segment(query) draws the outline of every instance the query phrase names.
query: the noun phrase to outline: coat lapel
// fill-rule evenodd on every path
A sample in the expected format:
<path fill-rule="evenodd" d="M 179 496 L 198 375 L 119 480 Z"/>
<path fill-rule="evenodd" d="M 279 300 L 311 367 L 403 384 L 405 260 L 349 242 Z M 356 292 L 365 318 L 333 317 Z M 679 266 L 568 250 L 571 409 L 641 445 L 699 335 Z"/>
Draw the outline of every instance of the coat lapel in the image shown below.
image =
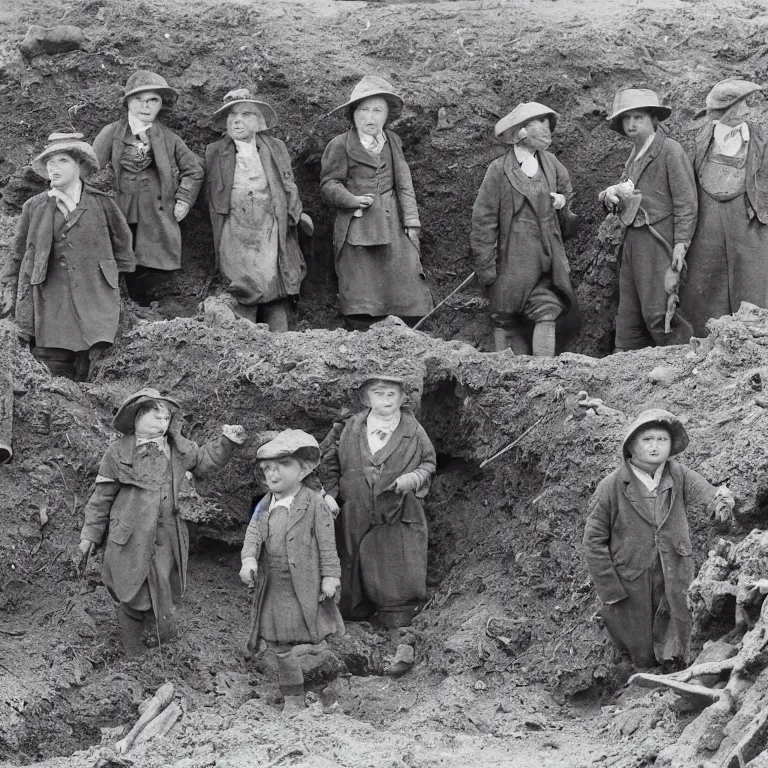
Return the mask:
<path fill-rule="evenodd" d="M 168 181 L 173 179 L 169 152 L 165 139 L 165 131 L 160 123 L 154 123 L 150 128 L 148 132 L 149 139 L 162 188 L 163 196 L 167 199 L 173 198 L 176 190 L 168 188 Z"/>
<path fill-rule="evenodd" d="M 656 135 L 650 147 L 643 157 L 636 164 L 630 177 L 635 185 L 637 186 L 642 175 L 646 169 L 650 164 L 659 154 L 666 137 L 663 129 L 659 126 L 656 130 Z M 634 146 L 628 162 L 628 168 L 634 164 L 634 158 L 638 150 Z"/>
<path fill-rule="evenodd" d="M 56 198 L 46 196 L 39 208 L 37 214 L 37 221 L 32 221 L 29 232 L 34 232 L 34 254 L 30 279 L 30 285 L 39 285 L 45 281 L 47 274 L 48 264 L 53 241 L 54 216 L 56 209 Z"/>
<path fill-rule="evenodd" d="M 114 131 L 112 143 L 111 158 L 114 172 L 119 186 L 119 180 L 121 176 L 121 167 L 120 162 L 123 152 L 123 146 L 128 128 L 128 122 L 126 118 L 118 122 L 117 129 Z"/>
<path fill-rule="evenodd" d="M 289 513 L 287 528 L 289 530 L 303 519 L 310 502 L 311 497 L 311 493 L 307 487 L 303 485 L 292 502 Z"/>
<path fill-rule="evenodd" d="M 530 201 L 527 193 L 528 183 L 528 179 L 522 171 L 512 148 L 507 153 L 504 159 L 504 172 L 510 183 L 513 187 Z"/>
<path fill-rule="evenodd" d="M 395 451 L 403 440 L 411 439 L 415 431 L 407 418 L 408 414 L 402 412 L 400 422 L 385 445 L 378 451 L 372 455 L 372 463 L 377 466 L 381 466 Z"/>
<path fill-rule="evenodd" d="M 637 484 L 640 481 L 633 478 L 632 472 L 628 462 L 625 465 L 622 479 L 624 483 L 624 495 L 630 503 L 632 507 L 638 514 L 642 518 L 654 527 L 657 525 L 652 511 L 648 509 L 645 499 L 638 493 Z"/>
<path fill-rule="evenodd" d="M 224 143 L 219 152 L 219 163 L 222 182 L 225 189 L 231 188 L 234 179 L 236 160 L 236 153 L 235 144 L 231 138 Z"/>
<path fill-rule="evenodd" d="M 62 231 L 64 232 L 68 231 L 76 225 L 82 215 L 88 207 L 88 202 L 85 189 L 83 189 L 80 201 L 75 209 L 66 217 Z"/>
<path fill-rule="evenodd" d="M 362 145 L 356 130 L 354 128 L 347 132 L 346 141 L 346 150 L 349 157 L 360 163 L 369 165 L 375 168 L 379 167 L 380 163 L 379 159 L 367 151 Z"/>

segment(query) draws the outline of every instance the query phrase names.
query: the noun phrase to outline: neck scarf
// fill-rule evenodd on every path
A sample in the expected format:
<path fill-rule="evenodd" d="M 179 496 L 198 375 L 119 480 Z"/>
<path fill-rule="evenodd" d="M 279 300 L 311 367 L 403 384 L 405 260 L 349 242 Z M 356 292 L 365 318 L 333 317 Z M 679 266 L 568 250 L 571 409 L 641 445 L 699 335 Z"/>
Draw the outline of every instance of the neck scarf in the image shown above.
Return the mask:
<path fill-rule="evenodd" d="M 718 154 L 725 156 L 734 157 L 740 152 L 744 144 L 748 143 L 750 138 L 749 127 L 745 121 L 736 126 L 730 126 L 718 121 L 714 121 L 714 130 L 713 134 L 714 142 L 714 151 Z"/>
<path fill-rule="evenodd" d="M 278 500 L 273 493 L 268 512 L 271 512 L 275 507 L 280 506 L 290 509 L 292 503 L 294 499 L 296 494 L 284 497 Z"/>
<path fill-rule="evenodd" d="M 660 483 L 666 463 L 665 461 L 658 467 L 652 475 L 648 473 L 636 466 L 630 461 L 630 466 L 633 472 L 648 490 L 655 491 Z"/>
<path fill-rule="evenodd" d="M 82 181 L 78 178 L 75 182 L 66 189 L 52 188 L 47 193 L 49 197 L 56 198 L 57 207 L 66 218 L 76 207 L 80 202 L 83 186 Z"/>
<path fill-rule="evenodd" d="M 143 437 L 136 436 L 136 447 L 146 444 L 153 443 L 159 447 L 166 457 L 170 459 L 170 447 L 168 443 L 167 438 L 165 435 L 153 438 Z"/>
<path fill-rule="evenodd" d="M 376 136 L 372 136 L 358 131 L 358 136 L 363 147 L 367 150 L 377 155 L 381 153 L 387 140 L 383 130 Z"/>
<path fill-rule="evenodd" d="M 247 158 L 253 157 L 256 154 L 258 154 L 258 149 L 253 138 L 248 141 L 242 141 L 234 139 L 237 154 L 242 155 Z"/>
<path fill-rule="evenodd" d="M 383 447 L 388 442 L 401 420 L 401 412 L 399 411 L 391 417 L 380 417 L 373 414 L 373 412 L 369 413 L 366 422 L 366 427 L 368 444 L 372 453 L 375 453 Z"/>
<path fill-rule="evenodd" d="M 529 178 L 533 178 L 539 171 L 539 163 L 535 153 L 532 153 L 527 149 L 516 143 L 513 148 L 516 157 L 524 174 Z"/>
<path fill-rule="evenodd" d="M 132 133 L 136 136 L 141 138 L 146 143 L 148 143 L 146 136 L 147 131 L 152 127 L 153 122 L 146 122 L 136 117 L 129 112 L 128 117 L 129 126 Z"/>
<path fill-rule="evenodd" d="M 634 161 L 636 162 L 647 153 L 651 146 L 654 140 L 656 135 L 654 131 L 647 139 L 635 156 Z"/>

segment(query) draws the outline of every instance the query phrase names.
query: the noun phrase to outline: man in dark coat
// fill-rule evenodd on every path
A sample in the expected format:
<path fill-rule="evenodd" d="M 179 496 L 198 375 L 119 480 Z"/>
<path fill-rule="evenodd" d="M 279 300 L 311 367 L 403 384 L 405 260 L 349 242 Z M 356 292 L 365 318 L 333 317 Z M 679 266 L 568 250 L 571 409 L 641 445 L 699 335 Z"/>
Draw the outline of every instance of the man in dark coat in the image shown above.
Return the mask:
<path fill-rule="evenodd" d="M 689 440 L 682 423 L 670 412 L 659 408 L 642 412 L 628 429 L 622 445 L 623 464 L 602 480 L 590 500 L 583 541 L 589 571 L 601 602 L 603 621 L 618 650 L 628 652 L 637 667 L 648 667 L 670 661 L 686 661 L 689 646 L 690 614 L 687 604 L 687 590 L 694 576 L 687 512 L 712 513 L 720 523 L 731 521 L 734 499 L 726 486 L 715 488 L 696 472 L 668 458 L 683 451 Z"/>

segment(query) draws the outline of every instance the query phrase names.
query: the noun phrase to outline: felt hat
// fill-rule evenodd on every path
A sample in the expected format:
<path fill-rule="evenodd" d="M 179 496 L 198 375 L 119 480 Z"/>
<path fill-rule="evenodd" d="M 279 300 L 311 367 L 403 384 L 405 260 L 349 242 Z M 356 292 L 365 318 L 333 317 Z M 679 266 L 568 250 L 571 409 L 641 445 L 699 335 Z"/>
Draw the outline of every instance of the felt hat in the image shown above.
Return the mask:
<path fill-rule="evenodd" d="M 399 387 L 407 398 L 409 396 L 411 389 L 409 382 L 403 377 L 382 372 L 382 373 L 369 375 L 359 384 L 357 389 L 359 398 L 363 405 L 370 406 L 366 392 L 368 386 L 376 382 L 383 382 L 393 384 Z"/>
<path fill-rule="evenodd" d="M 217 127 L 223 127 L 226 121 L 226 118 L 231 108 L 237 104 L 245 103 L 252 104 L 257 107 L 265 121 L 266 130 L 273 128 L 278 124 L 278 118 L 276 112 L 270 105 L 265 102 L 255 99 L 249 90 L 245 88 L 230 90 L 224 97 L 224 104 L 212 114 L 212 120 Z"/>
<path fill-rule="evenodd" d="M 87 142 L 83 141 L 83 133 L 53 133 L 48 138 L 49 145 L 32 161 L 31 165 L 34 171 L 43 178 L 48 178 L 45 161 L 53 155 L 61 153 L 67 154 L 75 158 L 83 167 L 84 175 L 89 175 L 99 170 L 99 162 L 94 150 Z"/>
<path fill-rule="evenodd" d="M 658 120 L 663 121 L 671 115 L 671 108 L 661 105 L 657 93 L 650 89 L 631 88 L 618 91 L 614 97 L 612 113 L 607 119 L 612 130 L 624 135 L 621 117 L 627 112 L 635 110 L 647 110 L 656 116 Z"/>
<path fill-rule="evenodd" d="M 281 432 L 273 439 L 258 448 L 257 453 L 257 460 L 268 460 L 292 457 L 310 462 L 314 468 L 320 464 L 320 448 L 316 439 L 308 433 L 297 429 L 288 429 Z"/>
<path fill-rule="evenodd" d="M 537 118 L 548 117 L 551 131 L 554 132 L 559 115 L 552 109 L 538 102 L 528 102 L 519 104 L 509 113 L 498 121 L 494 128 L 494 135 L 505 143 L 514 143 L 509 139 L 501 135 L 505 133 L 509 136 L 514 136 L 514 130 L 522 127 L 529 121 Z"/>
<path fill-rule="evenodd" d="M 670 412 L 662 409 L 649 409 L 641 413 L 628 427 L 622 445 L 622 455 L 626 460 L 631 456 L 629 449 L 636 433 L 643 428 L 659 424 L 670 432 L 672 445 L 670 453 L 671 457 L 680 453 L 687 447 L 689 441 L 687 433 L 679 419 Z"/>
<path fill-rule="evenodd" d="M 365 99 L 377 96 L 384 98 L 388 103 L 390 110 L 390 115 L 399 113 L 403 106 L 404 101 L 394 90 L 392 85 L 382 77 L 375 75 L 365 75 L 354 87 L 348 101 L 332 110 L 329 115 L 344 109 L 353 107 Z"/>
<path fill-rule="evenodd" d="M 763 90 L 762 86 L 750 81 L 733 78 L 729 78 L 720 81 L 711 89 L 705 100 L 705 108 L 699 111 L 694 117 L 700 117 L 708 113 L 725 111 L 735 104 L 753 93 Z"/>
<path fill-rule="evenodd" d="M 114 429 L 126 435 L 134 433 L 134 423 L 136 413 L 140 406 L 150 401 L 161 402 L 176 410 L 180 410 L 180 404 L 172 398 L 162 395 L 158 390 L 148 387 L 142 389 L 125 399 L 118 409 L 112 424 Z"/>
<path fill-rule="evenodd" d="M 178 96 L 178 92 L 169 86 L 166 80 L 160 75 L 148 70 L 136 70 L 127 80 L 124 87 L 123 104 L 127 104 L 127 100 L 131 97 L 143 92 L 151 91 L 156 92 L 160 95 L 165 106 L 173 104 Z"/>

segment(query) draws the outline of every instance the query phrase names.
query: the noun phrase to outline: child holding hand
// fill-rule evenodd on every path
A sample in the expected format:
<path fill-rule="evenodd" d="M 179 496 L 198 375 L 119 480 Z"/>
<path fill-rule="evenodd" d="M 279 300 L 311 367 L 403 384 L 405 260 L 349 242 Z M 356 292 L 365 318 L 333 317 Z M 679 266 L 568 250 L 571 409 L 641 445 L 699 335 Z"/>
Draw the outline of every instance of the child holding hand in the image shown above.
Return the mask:
<path fill-rule="evenodd" d="M 269 492 L 257 506 L 247 530 L 241 554 L 240 580 L 256 589 L 248 646 L 249 652 L 256 653 L 261 639 L 277 655 L 279 688 L 285 699 L 285 710 L 299 710 L 305 707 L 303 674 L 299 657 L 333 634 L 344 635 L 344 625 L 336 604 L 340 586 L 340 566 L 335 544 L 333 517 L 321 495 L 302 482 L 320 463 L 320 449 L 314 437 L 300 430 L 285 430 L 274 439 L 259 448 L 257 455 Z"/>

